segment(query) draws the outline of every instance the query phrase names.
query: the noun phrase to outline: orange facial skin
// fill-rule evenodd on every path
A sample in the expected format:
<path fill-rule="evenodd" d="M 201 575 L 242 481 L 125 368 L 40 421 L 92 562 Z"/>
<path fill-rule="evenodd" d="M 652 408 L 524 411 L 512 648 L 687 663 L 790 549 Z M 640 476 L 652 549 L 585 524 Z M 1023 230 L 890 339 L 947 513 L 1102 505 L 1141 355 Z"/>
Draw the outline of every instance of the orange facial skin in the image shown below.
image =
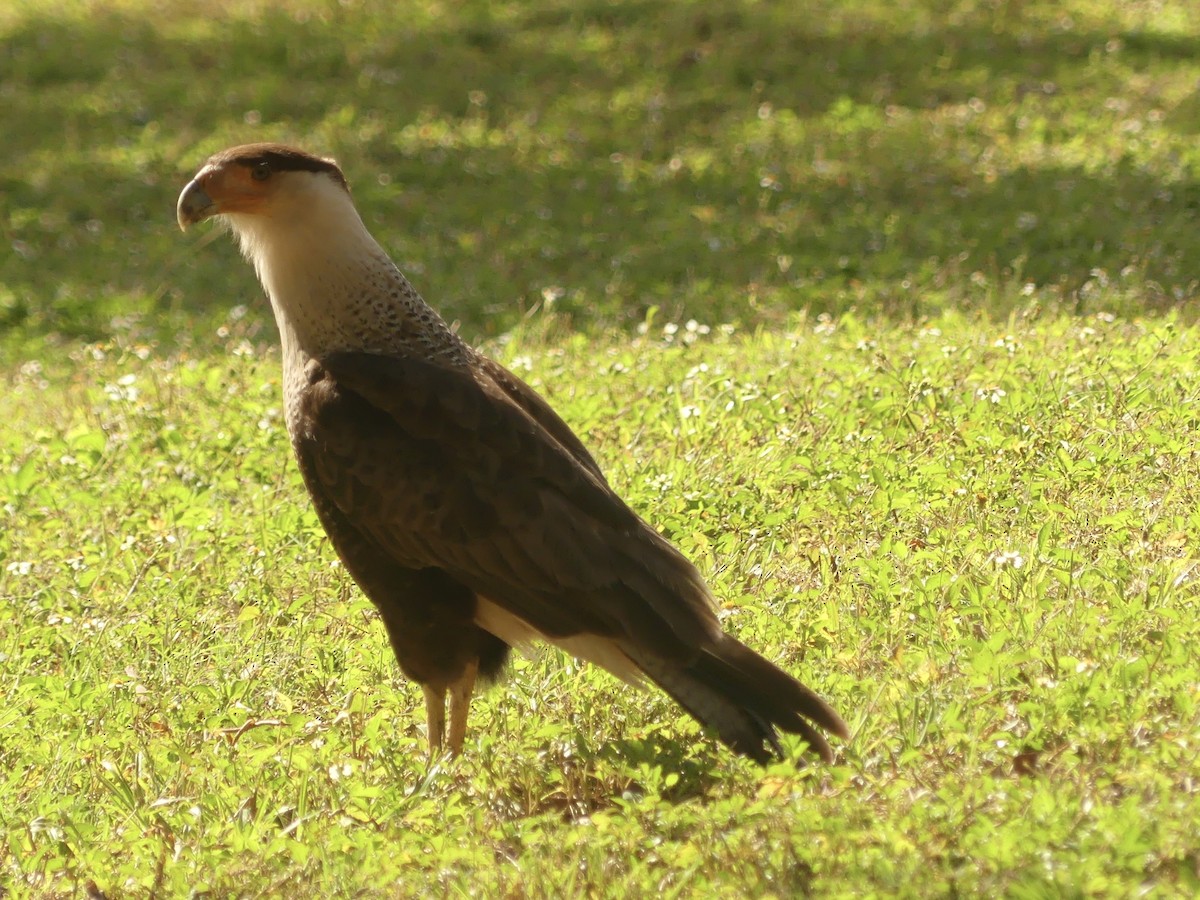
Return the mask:
<path fill-rule="evenodd" d="M 274 192 L 273 178 L 257 176 L 261 169 L 234 160 L 206 165 L 181 193 L 177 209 L 177 216 L 181 228 L 185 230 L 190 226 L 214 215 L 233 213 L 253 214 L 264 212 Z"/>

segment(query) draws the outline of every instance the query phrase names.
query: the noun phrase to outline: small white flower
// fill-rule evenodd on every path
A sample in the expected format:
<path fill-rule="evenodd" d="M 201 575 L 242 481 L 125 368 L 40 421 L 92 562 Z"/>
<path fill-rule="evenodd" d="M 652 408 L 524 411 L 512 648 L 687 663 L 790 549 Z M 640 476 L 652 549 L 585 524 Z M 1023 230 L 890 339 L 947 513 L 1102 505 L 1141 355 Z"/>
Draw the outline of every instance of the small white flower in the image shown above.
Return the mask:
<path fill-rule="evenodd" d="M 1019 569 L 1023 567 L 1025 563 L 1025 559 L 1019 552 L 1013 551 L 1005 551 L 993 555 L 991 559 L 992 563 L 998 568 L 1008 568 Z"/>
<path fill-rule="evenodd" d="M 119 378 L 115 384 L 106 384 L 104 390 L 109 399 L 113 401 L 136 401 L 139 395 L 138 389 L 135 385 L 136 375 L 128 374 Z"/>
<path fill-rule="evenodd" d="M 665 493 L 669 491 L 673 488 L 674 484 L 673 478 L 667 473 L 662 473 L 646 477 L 646 481 L 648 485 L 659 490 L 661 492 Z"/>

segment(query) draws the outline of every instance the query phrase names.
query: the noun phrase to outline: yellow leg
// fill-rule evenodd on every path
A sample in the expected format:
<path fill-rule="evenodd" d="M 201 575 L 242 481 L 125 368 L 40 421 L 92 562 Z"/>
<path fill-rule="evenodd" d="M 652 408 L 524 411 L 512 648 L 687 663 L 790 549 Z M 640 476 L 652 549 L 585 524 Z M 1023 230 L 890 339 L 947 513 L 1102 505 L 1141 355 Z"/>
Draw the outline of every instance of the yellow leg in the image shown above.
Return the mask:
<path fill-rule="evenodd" d="M 436 689 L 426 685 L 422 685 L 425 698 L 427 717 L 427 733 L 429 748 L 429 757 L 431 761 L 435 759 L 441 754 L 444 742 L 445 724 L 445 691 Z"/>
<path fill-rule="evenodd" d="M 461 753 L 465 740 L 471 698 L 478 670 L 478 661 L 472 661 L 458 680 L 450 686 L 450 712 L 449 749 L 452 756 L 457 756 Z"/>

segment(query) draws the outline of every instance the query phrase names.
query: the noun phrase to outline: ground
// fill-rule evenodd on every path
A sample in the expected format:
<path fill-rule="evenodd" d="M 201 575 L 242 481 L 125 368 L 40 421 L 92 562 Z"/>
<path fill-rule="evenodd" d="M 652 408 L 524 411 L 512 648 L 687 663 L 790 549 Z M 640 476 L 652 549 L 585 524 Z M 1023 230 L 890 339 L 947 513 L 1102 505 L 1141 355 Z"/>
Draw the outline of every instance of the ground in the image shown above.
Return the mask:
<path fill-rule="evenodd" d="M 1200 335 L 1194 310 L 1200 279 L 1200 15 L 1189 2 L 846 0 L 809 3 L 437 3 L 183 2 L 13 2 L 0 11 L 0 229 L 0 379 L 0 894 L 50 896 L 417 894 L 747 896 L 818 894 L 1174 895 L 1200 891 L 1198 596 Z M 223 235 L 180 236 L 172 221 L 175 195 L 209 151 L 247 139 L 285 139 L 340 158 L 368 224 L 422 291 L 471 339 L 539 387 L 594 450 L 621 494 L 700 565 L 722 603 L 727 628 L 829 697 L 854 732 L 831 767 L 793 759 L 760 769 L 711 743 L 671 704 L 551 652 L 515 661 L 506 681 L 476 700 L 465 757 L 428 766 L 419 691 L 398 675 L 380 625 L 321 537 L 283 437 L 274 329 L 251 272 Z"/>

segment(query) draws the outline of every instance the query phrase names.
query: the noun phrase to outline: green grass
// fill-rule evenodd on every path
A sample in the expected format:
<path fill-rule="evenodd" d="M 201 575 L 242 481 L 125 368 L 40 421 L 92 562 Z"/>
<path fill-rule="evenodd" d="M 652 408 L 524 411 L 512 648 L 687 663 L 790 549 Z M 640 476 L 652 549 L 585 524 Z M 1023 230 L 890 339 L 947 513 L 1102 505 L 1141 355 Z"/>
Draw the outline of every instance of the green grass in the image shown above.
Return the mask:
<path fill-rule="evenodd" d="M 849 316 L 753 334 L 624 338 L 513 339 L 498 352 L 541 386 L 591 441 L 623 493 L 700 564 L 723 599 L 733 631 L 801 675 L 844 710 L 855 734 L 839 766 L 759 769 L 712 746 L 663 697 L 635 694 L 554 654 L 517 662 L 508 682 L 477 700 L 467 755 L 433 771 L 424 763 L 419 691 L 398 679 L 381 629 L 328 550 L 284 457 L 276 353 L 214 353 L 201 362 L 81 353 L 87 370 L 47 386 L 37 374 L 20 376 L 3 403 L 6 419 L 25 422 L 0 451 L 9 502 L 4 514 L 5 710 L 0 716 L 7 877 L 58 891 L 86 877 L 117 891 L 209 886 L 216 895 L 286 884 L 288 894 L 404 890 L 644 893 L 660 885 L 681 892 L 902 891 L 918 877 L 934 891 L 1125 893 L 1143 884 L 1162 890 L 1195 888 L 1196 757 L 1200 743 L 1194 546 L 1200 533 L 1200 465 L 1192 439 L 1198 420 L 1200 332 L 1173 324 L 1061 318 L 988 324 L 949 315 L 920 329 L 865 324 Z"/>
<path fill-rule="evenodd" d="M 1193 309 L 1200 275 L 1200 17 L 1189 2 L 851 0 L 787 3 L 206 3 L 19 1 L 0 9 L 0 238 L 0 459 L 0 895 L 208 895 L 759 896 L 965 893 L 1015 896 L 1186 895 L 1200 891 L 1200 597 L 1200 332 Z M 515 661 L 507 681 L 476 699 L 466 755 L 429 767 L 419 691 L 400 677 L 375 614 L 334 561 L 291 462 L 280 419 L 279 360 L 265 303 L 230 241 L 179 236 L 172 219 L 175 194 L 208 151 L 254 138 L 285 138 L 341 158 L 367 222 L 427 295 L 469 336 L 540 388 L 596 452 L 620 492 L 699 564 L 723 602 L 727 627 L 830 698 L 854 730 L 837 766 L 751 765 L 714 746 L 663 696 L 637 693 L 554 652 Z"/>
<path fill-rule="evenodd" d="M 576 329 L 632 328 L 655 305 L 676 317 L 776 324 L 793 309 L 918 317 L 965 305 L 1006 305 L 1005 288 L 1029 284 L 1067 309 L 1091 310 L 1098 276 L 1136 286 L 1130 310 L 1163 309 L 1189 299 L 1200 281 L 1198 53 L 1200 15 L 1189 0 L 887 0 L 810 0 L 799 13 L 789 3 L 541 0 L 530 2 L 395 5 L 391 0 L 250 2 L 165 3 L 15 0 L 0 11 L 0 127 L 6 138 L 0 166 L 0 230 L 17 252 L 0 257 L 0 313 L 10 353 L 46 337 L 103 339 L 115 332 L 190 344 L 233 305 L 257 297 L 230 247 L 207 251 L 201 263 L 175 233 L 170 213 L 178 191 L 206 154 L 234 142 L 280 137 L 341 158 L 369 223 L 405 269 L 471 334 L 501 334 L 549 298 Z"/>

